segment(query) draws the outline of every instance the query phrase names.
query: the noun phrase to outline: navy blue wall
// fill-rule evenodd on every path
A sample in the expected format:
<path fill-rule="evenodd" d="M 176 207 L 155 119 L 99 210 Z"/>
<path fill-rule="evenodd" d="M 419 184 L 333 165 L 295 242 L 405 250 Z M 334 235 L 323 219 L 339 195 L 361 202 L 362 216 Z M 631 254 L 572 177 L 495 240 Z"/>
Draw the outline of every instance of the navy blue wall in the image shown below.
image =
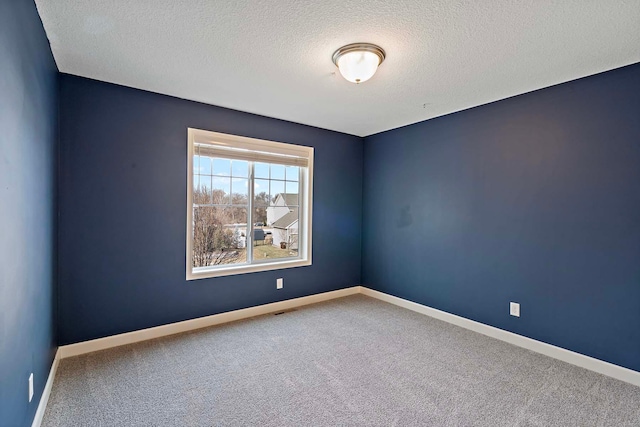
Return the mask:
<path fill-rule="evenodd" d="M 640 371 L 640 63 L 439 118 L 365 138 L 363 254 L 363 284 L 388 293 L 626 367 Z M 509 301 L 521 302 L 521 318 L 509 317 Z"/>
<path fill-rule="evenodd" d="M 66 344 L 246 307 L 358 285 L 361 271 L 362 163 L 363 142 L 361 138 L 77 77 L 62 74 L 61 81 L 59 311 L 59 344 Z M 313 230 L 313 266 L 192 281 L 185 281 L 187 141 L 187 127 L 311 146 L 315 147 Z M 285 289 L 276 291 L 276 277 L 284 277 Z"/>
<path fill-rule="evenodd" d="M 55 351 L 54 317 L 55 259 L 55 190 L 57 123 L 57 71 L 44 30 L 33 1 L 1 0 L 0 5 L 0 426 L 30 426 L 47 379 Z M 32 402 L 28 403 L 28 376 L 33 371 L 35 393 Z"/>

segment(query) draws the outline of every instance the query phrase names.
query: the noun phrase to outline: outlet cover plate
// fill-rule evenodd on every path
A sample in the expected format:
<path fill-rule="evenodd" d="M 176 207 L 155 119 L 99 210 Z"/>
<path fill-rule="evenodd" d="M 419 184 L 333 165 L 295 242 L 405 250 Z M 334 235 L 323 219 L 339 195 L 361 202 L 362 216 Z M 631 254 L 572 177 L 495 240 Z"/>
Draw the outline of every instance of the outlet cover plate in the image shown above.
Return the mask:
<path fill-rule="evenodd" d="M 510 314 L 511 316 L 520 317 L 520 303 L 510 302 Z"/>
<path fill-rule="evenodd" d="M 29 377 L 28 383 L 29 385 L 29 402 L 31 402 L 34 394 L 33 379 L 33 373 L 31 373 Z"/>

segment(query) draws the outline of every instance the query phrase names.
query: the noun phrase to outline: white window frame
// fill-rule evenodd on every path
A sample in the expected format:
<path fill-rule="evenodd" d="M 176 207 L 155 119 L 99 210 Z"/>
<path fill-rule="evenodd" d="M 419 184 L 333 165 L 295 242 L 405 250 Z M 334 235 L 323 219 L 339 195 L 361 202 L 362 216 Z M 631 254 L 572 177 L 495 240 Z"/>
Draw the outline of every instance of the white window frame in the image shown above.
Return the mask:
<path fill-rule="evenodd" d="M 282 269 L 295 267 L 308 266 L 312 264 L 312 226 L 313 168 L 314 148 L 310 147 L 226 134 L 191 128 L 188 128 L 187 183 L 187 216 L 186 221 L 187 231 L 186 254 L 186 279 L 191 280 Z M 234 150 L 245 160 L 255 155 L 256 159 L 262 153 L 286 157 L 293 157 L 307 159 L 307 168 L 301 167 L 301 171 L 299 183 L 299 219 L 298 256 L 294 259 L 251 261 L 252 255 L 254 230 L 253 209 L 253 176 L 249 176 L 248 219 L 246 237 L 247 263 L 238 265 L 231 264 L 207 267 L 199 267 L 195 270 L 192 266 L 193 246 L 193 158 L 196 144 L 206 144 L 215 148 Z"/>

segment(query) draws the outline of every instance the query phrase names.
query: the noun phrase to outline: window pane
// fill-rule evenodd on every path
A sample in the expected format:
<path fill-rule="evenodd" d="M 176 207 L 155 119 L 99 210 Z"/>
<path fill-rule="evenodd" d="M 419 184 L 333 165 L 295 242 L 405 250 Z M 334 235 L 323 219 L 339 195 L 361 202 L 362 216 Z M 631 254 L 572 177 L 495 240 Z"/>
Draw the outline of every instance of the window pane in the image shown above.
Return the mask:
<path fill-rule="evenodd" d="M 254 227 L 257 228 L 264 229 L 267 221 L 267 208 L 265 207 L 255 207 L 254 210 L 254 216 L 252 219 L 253 224 L 254 222 Z"/>
<path fill-rule="evenodd" d="M 254 182 L 254 203 L 257 205 L 265 206 L 269 204 L 270 200 L 269 194 L 269 181 L 265 180 L 255 179 Z"/>
<path fill-rule="evenodd" d="M 199 178 L 199 187 L 201 191 L 203 191 L 207 192 L 211 190 L 211 176 L 205 175 L 200 175 Z"/>
<path fill-rule="evenodd" d="M 254 205 L 258 207 L 262 207 L 266 208 L 269 204 L 270 199 L 269 198 L 269 194 L 265 192 L 261 192 L 259 193 L 254 193 Z"/>
<path fill-rule="evenodd" d="M 270 178 L 273 179 L 279 179 L 284 180 L 285 178 L 285 165 L 271 164 L 271 173 Z"/>
<path fill-rule="evenodd" d="M 199 166 L 200 160 L 199 162 L 200 156 L 196 155 L 194 155 L 193 158 L 193 174 L 195 175 L 200 173 Z"/>
<path fill-rule="evenodd" d="M 201 180 L 209 180 L 210 182 L 211 176 L 206 176 L 194 175 L 194 183 L 192 197 L 192 203 L 198 205 L 207 204 L 211 204 L 211 197 L 210 186 L 200 186 L 199 184 Z"/>
<path fill-rule="evenodd" d="M 299 181 L 299 167 L 295 166 L 286 166 L 286 180 L 289 181 Z"/>
<path fill-rule="evenodd" d="M 253 260 L 262 260 L 288 258 L 293 258 L 298 257 L 298 232 L 299 214 L 298 208 L 278 207 L 270 206 L 267 210 L 266 215 L 274 218 L 273 223 L 269 226 L 256 228 L 259 232 L 256 233 L 254 242 L 253 255 Z M 258 219 L 262 217 L 263 213 L 262 208 L 256 208 L 254 214 L 254 218 Z"/>
<path fill-rule="evenodd" d="M 199 156 L 198 169 L 198 173 L 202 175 L 211 175 L 211 162 L 212 158 L 211 157 L 203 156 Z M 195 161 L 194 164 L 195 166 Z"/>
<path fill-rule="evenodd" d="M 246 209 L 242 212 L 238 212 L 239 208 L 201 207 L 195 207 L 193 211 L 193 267 L 200 267 L 230 264 L 246 263 Z M 244 215 L 244 227 L 233 222 L 235 216 L 240 216 Z"/>
<path fill-rule="evenodd" d="M 271 191 L 271 201 L 274 202 L 278 194 L 284 193 L 285 191 L 284 181 L 271 181 L 270 185 Z"/>
<path fill-rule="evenodd" d="M 218 158 L 213 158 L 213 175 L 224 176 L 230 176 L 231 166 L 231 160 Z"/>
<path fill-rule="evenodd" d="M 269 177 L 269 164 L 265 163 L 256 162 L 255 164 L 254 162 L 254 177 L 257 178 L 261 178 L 268 179 Z"/>
<path fill-rule="evenodd" d="M 287 195 L 288 194 L 295 194 L 297 195 L 299 191 L 299 184 L 298 182 L 294 182 L 286 181 L 285 187 Z M 297 201 L 296 204 L 298 203 Z"/>
<path fill-rule="evenodd" d="M 213 197 L 212 204 L 229 204 L 230 186 L 230 178 L 222 177 L 213 177 Z"/>
<path fill-rule="evenodd" d="M 247 222 L 247 207 L 232 206 L 234 207 L 222 207 L 226 213 L 227 225 L 232 224 L 237 228 L 239 227 L 243 238 L 245 234 Z"/>
<path fill-rule="evenodd" d="M 232 176 L 237 177 L 248 177 L 248 161 L 233 160 L 231 164 Z"/>
<path fill-rule="evenodd" d="M 248 179 L 242 178 L 232 178 L 231 183 L 232 204 L 239 204 L 246 205 L 248 202 Z"/>

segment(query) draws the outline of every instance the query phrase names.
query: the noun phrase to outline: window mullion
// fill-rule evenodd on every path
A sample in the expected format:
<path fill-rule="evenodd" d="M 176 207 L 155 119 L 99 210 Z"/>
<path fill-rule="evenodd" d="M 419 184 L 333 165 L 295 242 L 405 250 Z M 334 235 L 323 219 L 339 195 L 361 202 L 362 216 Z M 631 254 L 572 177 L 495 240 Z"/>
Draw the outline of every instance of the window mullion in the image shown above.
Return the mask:
<path fill-rule="evenodd" d="M 298 249 L 298 257 L 303 258 L 307 256 L 305 248 L 306 240 L 305 241 L 306 219 L 307 214 L 305 209 L 306 203 L 305 199 L 307 196 L 305 187 L 306 183 L 304 179 L 304 172 L 303 168 L 299 168 L 298 173 L 298 243 L 297 241 Z"/>
<path fill-rule="evenodd" d="M 253 208 L 254 192 L 254 162 L 250 161 L 249 166 L 248 199 L 247 227 L 246 248 L 246 252 L 247 264 L 253 264 L 253 252 L 254 230 Z"/>

